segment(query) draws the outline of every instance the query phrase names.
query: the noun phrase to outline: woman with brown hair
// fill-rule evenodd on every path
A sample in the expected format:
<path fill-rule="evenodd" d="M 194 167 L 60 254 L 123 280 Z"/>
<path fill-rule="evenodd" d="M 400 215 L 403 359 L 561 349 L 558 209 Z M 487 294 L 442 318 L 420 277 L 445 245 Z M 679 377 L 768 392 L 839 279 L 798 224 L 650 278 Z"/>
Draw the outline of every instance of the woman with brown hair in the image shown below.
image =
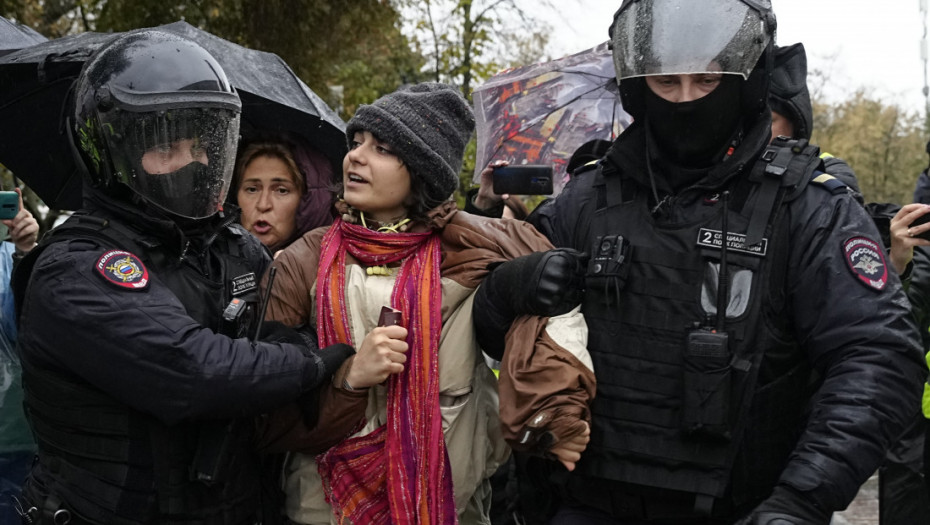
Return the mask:
<path fill-rule="evenodd" d="M 296 137 L 257 139 L 247 144 L 239 151 L 233 183 L 235 201 L 241 209 L 241 224 L 273 252 L 282 249 L 299 236 L 317 227 L 331 224 L 333 219 L 332 204 L 335 196 L 332 191 L 333 171 L 329 161 L 320 153 Z"/>

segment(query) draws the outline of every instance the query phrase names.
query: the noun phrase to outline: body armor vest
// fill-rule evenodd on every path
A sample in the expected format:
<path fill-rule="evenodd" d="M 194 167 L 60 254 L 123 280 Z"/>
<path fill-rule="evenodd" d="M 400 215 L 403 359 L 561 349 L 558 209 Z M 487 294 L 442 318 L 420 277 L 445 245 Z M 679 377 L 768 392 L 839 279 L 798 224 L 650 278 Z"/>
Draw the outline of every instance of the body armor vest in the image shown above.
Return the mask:
<path fill-rule="evenodd" d="M 168 427 L 152 417 L 133 410 L 74 376 L 45 369 L 35 370 L 24 360 L 30 380 L 24 384 L 26 409 L 39 445 L 39 468 L 48 472 L 53 483 L 46 487 L 28 486 L 23 494 L 30 505 L 53 508 L 64 501 L 84 519 L 104 523 L 145 523 L 236 524 L 257 522 L 259 472 L 250 441 L 250 420 L 190 422 Z M 23 261 L 16 278 L 17 297 L 22 298 L 28 278 L 40 252 L 51 243 L 84 238 L 108 247 L 116 247 L 136 254 L 181 301 L 193 319 L 219 333 L 239 338 L 248 332 L 256 316 L 258 297 L 255 254 L 246 253 L 246 239 L 224 222 L 216 238 L 207 240 L 200 253 L 172 255 L 157 239 L 111 220 L 84 213 L 76 215 L 57 228 Z M 224 322 L 223 309 L 235 295 L 248 305 L 245 314 Z M 250 279 L 255 286 L 250 289 L 241 283 Z M 67 485 L 54 483 L 58 479 L 68 479 Z"/>
<path fill-rule="evenodd" d="M 800 417 L 810 380 L 810 369 L 787 325 L 784 285 L 788 227 L 779 210 L 802 190 L 816 165 L 816 148 L 802 146 L 775 160 L 786 148 L 771 146 L 749 176 L 731 179 L 728 196 L 687 192 L 666 202 L 666 214 L 653 212 L 647 192 L 602 166 L 594 179 L 595 209 L 583 248 L 591 252 L 583 310 L 589 329 L 589 348 L 598 376 L 598 394 L 592 406 L 593 419 L 591 441 L 578 467 L 581 476 L 694 494 L 708 513 L 717 499 L 734 506 L 765 495 L 777 479 L 798 436 L 784 429 L 801 429 Z M 725 284 L 718 294 L 718 281 Z"/>

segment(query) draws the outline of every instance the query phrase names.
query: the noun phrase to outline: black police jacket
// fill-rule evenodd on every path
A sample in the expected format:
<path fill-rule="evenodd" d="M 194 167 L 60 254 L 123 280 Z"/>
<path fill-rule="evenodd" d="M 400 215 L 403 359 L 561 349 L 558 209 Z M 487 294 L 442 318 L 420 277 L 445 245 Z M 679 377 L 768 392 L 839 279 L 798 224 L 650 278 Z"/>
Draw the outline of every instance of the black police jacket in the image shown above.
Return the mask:
<path fill-rule="evenodd" d="M 584 314 L 589 326 L 589 347 L 600 387 L 594 404 L 591 442 L 567 484 L 583 492 L 609 480 L 637 494 L 636 486 L 678 495 L 692 493 L 714 499 L 710 504 L 686 498 L 676 519 L 708 513 L 731 521 L 766 497 L 775 483 L 786 483 L 828 511 L 845 508 L 860 486 L 873 473 L 917 406 L 925 371 L 909 306 L 894 271 L 888 268 L 874 223 L 843 187 L 836 192 L 826 185 L 810 184 L 778 193 L 762 244 L 749 251 L 742 242 L 754 211 L 766 200 L 751 177 L 768 142 L 769 124 L 764 118 L 749 131 L 733 155 L 675 193 L 647 164 L 645 130 L 634 123 L 615 143 L 598 170 L 574 177 L 559 196 L 529 218 L 558 247 L 570 247 L 591 253 Z M 724 329 L 730 340 L 716 347 L 716 281 L 722 257 L 721 232 L 726 232 L 730 276 Z M 610 513 L 625 515 L 621 496 L 603 504 Z M 722 223 L 721 192 L 729 190 L 728 227 Z M 722 416 L 706 409 L 716 398 L 730 401 L 717 407 Z M 696 357 L 724 358 L 717 369 Z M 667 499 L 654 507 L 663 513 L 671 507 Z M 720 384 L 733 391 L 720 395 Z M 602 248 L 609 256 L 599 262 Z"/>
<path fill-rule="evenodd" d="M 15 284 L 24 298 L 20 314 L 19 346 L 22 355 L 26 410 L 38 442 L 39 458 L 24 488 L 25 505 L 50 514 L 62 510 L 92 523 L 254 523 L 259 514 L 259 459 L 251 443 L 254 416 L 281 406 L 319 384 L 323 377 L 321 360 L 305 355 L 305 348 L 294 344 L 253 342 L 244 337 L 230 337 L 224 333 L 241 333 L 240 327 L 221 327 L 221 314 L 234 297 L 256 293 L 257 281 L 270 259 L 260 243 L 228 217 L 185 232 L 170 220 L 156 218 L 95 193 L 80 214 L 88 229 L 65 229 L 38 247 L 37 258 L 20 266 L 32 275 L 17 274 Z"/>

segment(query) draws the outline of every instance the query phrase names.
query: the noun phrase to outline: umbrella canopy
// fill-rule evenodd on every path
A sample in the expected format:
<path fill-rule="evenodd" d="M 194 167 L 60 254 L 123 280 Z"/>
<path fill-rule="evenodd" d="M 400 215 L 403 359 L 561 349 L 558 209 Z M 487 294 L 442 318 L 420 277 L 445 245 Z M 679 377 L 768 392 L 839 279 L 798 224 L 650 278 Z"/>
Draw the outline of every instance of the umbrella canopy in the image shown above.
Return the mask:
<path fill-rule="evenodd" d="M 552 61 L 503 71 L 480 86 L 473 93 L 476 114 L 477 136 L 477 155 L 474 181 L 480 182 L 480 172 L 492 161 L 505 160 L 513 164 L 548 164 L 553 166 L 556 194 L 567 179 L 566 166 L 570 157 L 579 146 L 593 139 L 614 140 L 633 120 L 622 108 L 618 93 L 611 53 L 606 42 L 591 49 Z"/>
<path fill-rule="evenodd" d="M 7 54 L 11 52 L 43 42 L 48 39 L 31 28 L 27 26 L 11 21 L 3 17 L 0 17 L 0 56 Z"/>
<path fill-rule="evenodd" d="M 50 208 L 74 210 L 81 206 L 82 176 L 75 162 L 66 119 L 71 115 L 70 91 L 85 61 L 100 47 L 119 35 L 114 33 L 85 33 L 46 42 L 0 57 L 0 162 L 28 184 Z M 297 133 L 325 155 L 335 166 L 339 166 L 346 151 L 345 125 L 338 115 L 302 82 L 278 55 L 242 47 L 181 21 L 157 27 L 193 40 L 206 49 L 222 66 L 232 86 L 236 88 L 242 101 L 242 132 L 263 131 Z"/>

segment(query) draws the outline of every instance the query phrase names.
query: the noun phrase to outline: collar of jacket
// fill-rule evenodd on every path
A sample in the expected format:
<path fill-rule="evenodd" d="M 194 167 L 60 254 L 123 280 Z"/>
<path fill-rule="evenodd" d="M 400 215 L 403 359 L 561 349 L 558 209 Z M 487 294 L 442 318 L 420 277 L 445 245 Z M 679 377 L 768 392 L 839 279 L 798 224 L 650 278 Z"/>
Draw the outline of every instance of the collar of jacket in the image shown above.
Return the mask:
<path fill-rule="evenodd" d="M 428 212 L 424 218 L 414 219 L 411 226 L 406 230 L 410 232 L 421 232 L 429 230 L 442 230 L 450 221 L 458 210 L 457 205 L 453 200 L 448 200 Z M 338 200 L 335 205 L 337 212 L 348 222 L 356 223 L 357 219 L 347 217 L 356 217 L 356 211 L 352 208 L 343 200 Z"/>
<path fill-rule="evenodd" d="M 84 188 L 85 208 L 89 211 L 100 211 L 122 221 L 126 224 L 139 231 L 141 235 L 155 239 L 170 252 L 180 255 L 194 248 L 200 250 L 215 238 L 218 231 L 233 218 L 232 222 L 238 222 L 239 208 L 233 204 L 225 202 L 223 211 L 209 218 L 184 224 L 171 218 L 160 210 L 140 199 L 132 199 L 139 202 L 127 202 L 104 193 L 96 188 Z"/>

